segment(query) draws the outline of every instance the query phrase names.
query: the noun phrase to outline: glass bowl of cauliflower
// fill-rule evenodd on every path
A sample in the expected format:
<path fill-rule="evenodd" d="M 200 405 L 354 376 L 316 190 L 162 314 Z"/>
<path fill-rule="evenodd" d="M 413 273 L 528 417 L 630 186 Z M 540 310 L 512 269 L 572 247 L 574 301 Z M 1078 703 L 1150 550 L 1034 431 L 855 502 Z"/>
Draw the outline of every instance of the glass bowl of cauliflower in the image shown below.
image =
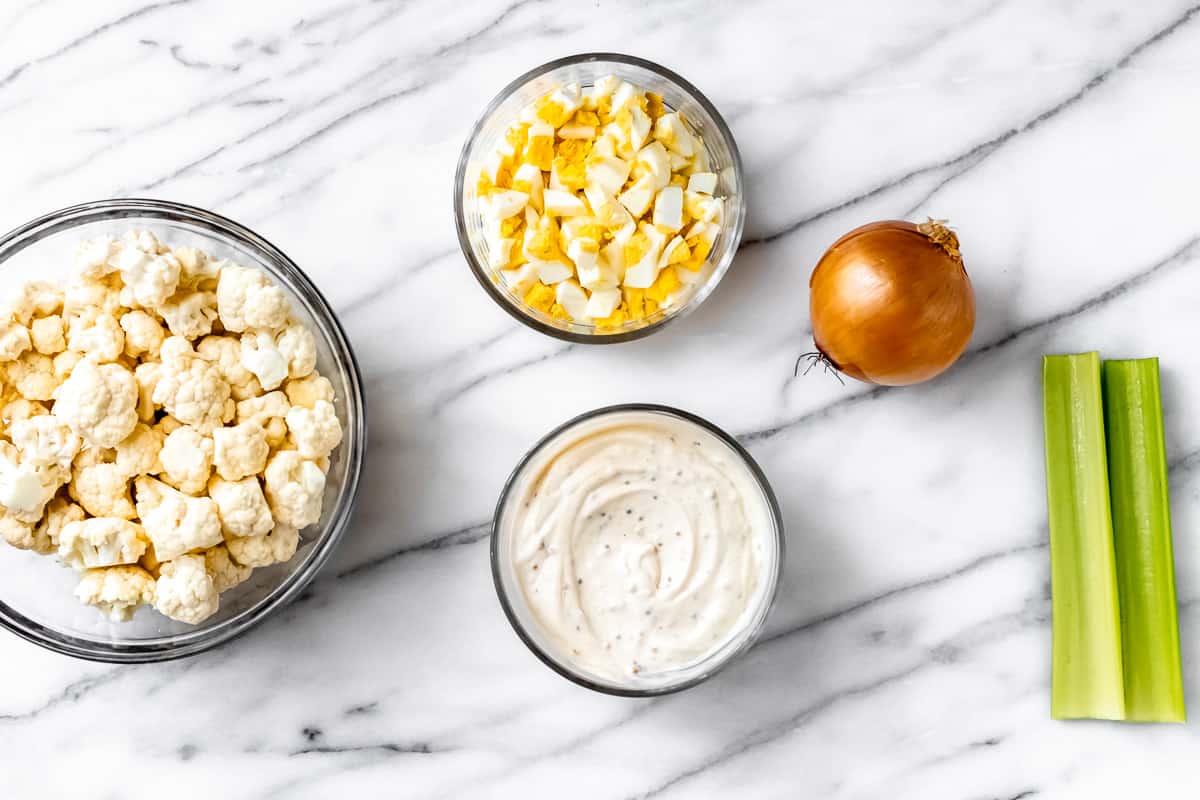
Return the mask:
<path fill-rule="evenodd" d="M 46 648 L 76 657 L 113 662 L 157 661 L 195 654 L 235 637 L 297 597 L 328 559 L 348 524 L 362 468 L 366 434 L 362 380 L 348 339 L 322 294 L 287 256 L 251 230 L 209 211 L 169 202 L 137 199 L 94 202 L 53 212 L 0 237 L 0 586 L 0 625 Z"/>

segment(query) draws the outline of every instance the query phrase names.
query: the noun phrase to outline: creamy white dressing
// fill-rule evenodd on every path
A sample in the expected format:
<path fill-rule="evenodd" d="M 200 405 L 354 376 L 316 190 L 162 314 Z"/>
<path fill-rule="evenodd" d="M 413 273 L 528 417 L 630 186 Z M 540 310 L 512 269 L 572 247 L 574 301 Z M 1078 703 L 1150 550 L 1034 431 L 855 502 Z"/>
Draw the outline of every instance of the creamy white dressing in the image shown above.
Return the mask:
<path fill-rule="evenodd" d="M 709 431 L 684 420 L 654 412 L 628 412 L 599 418 L 561 435 L 529 466 L 529 477 L 515 487 L 507 515 L 512 573 L 544 638 L 561 659 L 598 676 L 624 681 L 645 679 L 700 663 L 737 637 L 761 606 L 770 581 L 765 571 L 776 556 L 771 512 L 757 482 L 740 456 Z"/>

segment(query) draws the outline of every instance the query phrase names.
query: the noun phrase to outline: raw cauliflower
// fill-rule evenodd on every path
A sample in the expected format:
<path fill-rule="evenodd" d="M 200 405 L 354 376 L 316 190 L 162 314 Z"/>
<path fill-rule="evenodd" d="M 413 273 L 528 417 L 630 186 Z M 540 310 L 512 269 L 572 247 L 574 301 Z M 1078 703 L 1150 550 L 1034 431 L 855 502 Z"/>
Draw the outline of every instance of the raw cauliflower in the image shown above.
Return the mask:
<path fill-rule="evenodd" d="M 290 560 L 297 550 L 300 535 L 296 528 L 283 524 L 277 524 L 268 534 L 251 537 L 232 537 L 227 540 L 226 545 L 233 559 L 244 566 L 253 567 L 263 567 Z"/>
<path fill-rule="evenodd" d="M 137 515 L 130 493 L 129 483 L 131 475 L 117 462 L 115 450 L 91 447 L 80 452 L 74 462 L 71 481 L 68 486 L 69 495 L 92 516 L 134 519 Z"/>
<path fill-rule="evenodd" d="M 64 287 L 45 282 L 27 282 L 0 303 L 0 536 L 13 546 L 59 556 L 83 573 L 75 595 L 118 621 L 128 620 L 139 605 L 150 603 L 172 619 L 195 625 L 219 610 L 219 594 L 247 580 L 254 568 L 292 559 L 299 544 L 299 528 L 319 521 L 330 454 L 342 438 L 341 426 L 333 412 L 334 387 L 316 372 L 317 337 L 292 315 L 286 292 L 261 272 L 211 258 L 195 248 L 166 248 L 148 231 L 131 230 L 118 238 L 100 237 L 79 245 L 76 275 Z"/>
<path fill-rule="evenodd" d="M 57 465 L 41 466 L 23 462 L 17 448 L 9 442 L 0 441 L 0 505 L 6 513 L 22 523 L 35 524 L 41 517 L 46 505 L 66 479 L 68 473 Z"/>
<path fill-rule="evenodd" d="M 106 614 L 113 622 L 124 622 L 131 619 L 138 606 L 153 603 L 155 594 L 155 579 L 145 570 L 138 566 L 120 565 L 104 568 L 93 568 L 84 572 L 74 592 L 75 596 L 85 604 L 95 606 Z"/>
<path fill-rule="evenodd" d="M 203 551 L 206 566 L 206 570 L 212 579 L 217 592 L 221 593 L 242 583 L 249 578 L 253 570 L 252 566 L 244 566 L 231 559 L 229 551 L 225 544 Z"/>
<path fill-rule="evenodd" d="M 293 407 L 298 406 L 312 409 L 318 401 L 334 402 L 334 391 L 332 385 L 328 379 L 318 374 L 314 374 L 299 380 L 289 380 L 284 387 L 288 403 Z"/>
<path fill-rule="evenodd" d="M 138 515 L 153 546 L 158 559 L 168 561 L 186 553 L 214 546 L 222 541 L 221 526 L 216 504 L 211 498 L 190 496 L 148 476 L 141 476 L 135 480 L 136 504 Z"/>
<path fill-rule="evenodd" d="M 57 550 L 60 541 L 62 529 L 69 523 L 83 521 L 87 516 L 83 508 L 64 497 L 56 496 L 47 505 L 43 517 L 36 527 L 35 536 L 40 540 L 47 542 L 49 546 L 45 552 L 52 552 Z"/>
<path fill-rule="evenodd" d="M 29 329 L 18 322 L 10 320 L 0 322 L 0 361 L 13 361 L 32 347 Z"/>
<path fill-rule="evenodd" d="M 7 295 L 3 307 L 16 321 L 28 327 L 35 317 L 46 317 L 57 314 L 62 310 L 64 297 L 62 289 L 48 282 L 42 281 L 33 281 L 24 284 Z"/>
<path fill-rule="evenodd" d="M 119 322 L 125 338 L 124 349 L 125 354 L 132 358 L 143 356 L 156 359 L 166 335 L 164 329 L 153 316 L 143 310 L 133 310 L 123 315 Z"/>
<path fill-rule="evenodd" d="M 225 380 L 230 384 L 231 394 L 234 400 L 239 402 L 254 398 L 262 393 L 262 388 L 254 374 L 244 367 L 241 360 L 241 348 L 239 340 L 228 336 L 213 335 L 202 338 L 195 347 L 200 357 L 216 365 Z"/>
<path fill-rule="evenodd" d="M 20 395 L 31 400 L 46 401 L 51 399 L 60 384 L 54 372 L 53 361 L 50 357 L 37 352 L 28 352 L 16 360 L 4 363 L 4 376 L 8 383 L 15 388 Z"/>
<path fill-rule="evenodd" d="M 327 456 L 340 444 L 342 437 L 342 429 L 331 402 L 320 400 L 310 409 L 302 407 L 293 407 L 286 416 L 287 426 L 299 452 L 305 459 L 316 460 Z"/>
<path fill-rule="evenodd" d="M 53 357 L 53 368 L 55 377 L 60 383 L 69 378 L 74 369 L 83 358 L 82 354 L 72 351 L 67 350 L 58 354 Z"/>
<path fill-rule="evenodd" d="M 284 392 L 274 391 L 263 395 L 238 402 L 237 407 L 237 419 L 239 423 L 253 421 L 265 426 L 268 421 L 273 418 L 285 419 L 290 407 Z"/>
<path fill-rule="evenodd" d="M 200 494 L 207 486 L 212 467 L 214 446 L 212 437 L 204 435 L 191 427 L 183 426 L 167 435 L 159 455 L 162 466 L 162 476 L 164 481 L 181 491 L 190 494 Z"/>
<path fill-rule="evenodd" d="M 10 439 L 20 453 L 22 462 L 36 466 L 47 466 L 56 465 L 64 469 L 69 469 L 81 445 L 80 437 L 58 417 L 53 415 L 39 415 L 34 417 L 13 421 L 9 430 Z"/>
<path fill-rule="evenodd" d="M 269 447 L 263 427 L 256 422 L 250 421 L 230 427 L 222 427 L 213 431 L 212 438 L 214 446 L 213 455 L 214 466 L 219 475 L 227 481 L 237 481 L 244 477 L 255 475 L 263 471 L 269 452 Z"/>
<path fill-rule="evenodd" d="M 211 292 L 181 292 L 155 308 L 165 322 L 172 335 L 179 336 L 192 340 L 208 335 L 212 331 L 213 321 L 217 318 L 216 295 Z"/>
<path fill-rule="evenodd" d="M 145 551 L 147 538 L 142 526 L 124 519 L 101 517 L 95 517 L 81 521 L 66 522 L 59 533 L 58 554 L 61 561 L 78 570 L 90 568 L 136 563 Z"/>
<path fill-rule="evenodd" d="M 219 607 L 219 593 L 212 578 L 207 571 L 205 558 L 201 555 L 181 555 L 176 558 L 165 560 L 160 567 L 160 572 L 155 588 L 154 606 L 159 612 L 172 619 L 189 624 L 197 624 L 216 613 Z"/>
<path fill-rule="evenodd" d="M 215 289 L 220 272 L 225 262 L 212 259 L 204 252 L 192 247 L 174 248 L 174 253 L 181 264 L 180 288 L 193 290 L 202 289 L 208 290 Z"/>
<path fill-rule="evenodd" d="M 221 270 L 216 291 L 219 318 L 226 331 L 237 333 L 252 329 L 273 331 L 284 326 L 289 315 L 289 306 L 285 293 L 259 270 L 228 264 Z"/>
<path fill-rule="evenodd" d="M 249 477 L 236 481 L 228 481 L 218 476 L 214 476 L 208 486 L 209 495 L 217 504 L 223 532 L 226 538 L 233 537 L 251 537 L 264 535 L 270 531 L 275 524 L 261 487 L 256 477 Z"/>
<path fill-rule="evenodd" d="M 315 337 L 309 328 L 294 320 L 290 320 L 287 326 L 276 338 L 278 348 L 288 362 L 288 377 L 293 380 L 304 378 L 311 375 L 316 366 L 317 354 Z"/>
<path fill-rule="evenodd" d="M 0 535 L 9 545 L 21 550 L 29 550 L 42 554 L 49 554 L 55 551 L 56 547 L 45 534 L 31 523 L 21 521 L 5 510 L 0 516 Z"/>
<path fill-rule="evenodd" d="M 121 282 L 126 285 L 121 291 L 121 305 L 133 308 L 157 308 L 167 302 L 167 297 L 174 294 L 179 284 L 179 259 L 172 253 L 147 253 L 134 249 L 124 249 L 113 259 L 119 263 L 121 274 Z"/>
<path fill-rule="evenodd" d="M 210 433 L 232 418 L 236 407 L 230 395 L 230 388 L 217 367 L 198 356 L 186 339 L 173 335 L 162 344 L 161 353 L 164 369 L 153 390 L 152 401 L 161 406 L 184 424 L 193 426 L 202 433 Z"/>
<path fill-rule="evenodd" d="M 158 474 L 164 470 L 159 457 L 164 444 L 164 434 L 144 423 L 139 422 L 132 433 L 116 447 L 116 465 L 130 477 L 146 474 Z"/>
<path fill-rule="evenodd" d="M 67 345 L 70 350 L 78 352 L 99 363 L 115 362 L 125 351 L 125 333 L 117 319 L 110 313 L 101 312 L 95 309 L 90 309 L 82 312 L 70 320 L 68 324 Z"/>
<path fill-rule="evenodd" d="M 49 316 L 32 319 L 29 329 L 32 346 L 39 353 L 50 356 L 56 355 L 67 349 L 66 339 L 64 333 L 65 328 L 63 318 L 56 314 Z"/>
<path fill-rule="evenodd" d="M 288 376 L 288 360 L 277 346 L 275 339 L 270 333 L 259 331 L 246 333 L 241 338 L 241 362 L 244 368 L 253 373 L 264 390 L 270 391 L 279 387 Z"/>
<path fill-rule="evenodd" d="M 264 473 L 266 496 L 276 522 L 300 529 L 318 521 L 320 517 L 325 486 L 325 475 L 315 463 L 304 459 L 297 451 L 279 451 L 272 456 L 268 462 Z"/>
<path fill-rule="evenodd" d="M 146 362 L 140 364 L 135 368 L 134 375 L 138 390 L 137 413 L 140 420 L 148 423 L 154 421 L 157 410 L 153 400 L 153 394 L 158 382 L 162 375 L 164 368 L 160 362 Z"/>
<path fill-rule="evenodd" d="M 138 398 L 137 383 L 129 370 L 118 364 L 95 364 L 89 360 L 84 360 L 72 371 L 71 375 L 55 392 L 55 414 L 66 423 L 87 442 L 100 447 L 113 448 L 131 433 L 138 420 L 136 407 Z"/>

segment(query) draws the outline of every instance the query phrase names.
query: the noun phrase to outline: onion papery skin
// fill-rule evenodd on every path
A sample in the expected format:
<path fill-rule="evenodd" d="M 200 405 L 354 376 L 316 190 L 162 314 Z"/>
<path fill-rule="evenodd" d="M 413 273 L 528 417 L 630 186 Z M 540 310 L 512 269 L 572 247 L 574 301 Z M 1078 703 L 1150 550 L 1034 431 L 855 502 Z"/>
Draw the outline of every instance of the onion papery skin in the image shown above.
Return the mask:
<path fill-rule="evenodd" d="M 921 224 L 895 220 L 870 223 L 851 231 L 835 242 L 822 257 L 810 277 L 810 310 L 814 341 L 822 356 L 839 371 L 858 380 L 880 385 L 901 386 L 924 382 L 943 372 L 960 357 L 970 340 L 975 324 L 975 301 L 973 289 L 959 253 L 957 238 L 950 230 L 934 220 Z"/>

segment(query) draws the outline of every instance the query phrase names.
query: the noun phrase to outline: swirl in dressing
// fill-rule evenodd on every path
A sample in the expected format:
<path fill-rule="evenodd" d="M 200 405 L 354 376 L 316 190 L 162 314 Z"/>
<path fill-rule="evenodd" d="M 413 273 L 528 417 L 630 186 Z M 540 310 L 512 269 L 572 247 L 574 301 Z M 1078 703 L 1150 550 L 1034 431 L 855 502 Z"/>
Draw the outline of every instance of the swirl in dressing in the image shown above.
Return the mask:
<path fill-rule="evenodd" d="M 512 566 L 526 601 L 541 629 L 567 660 L 595 674 L 621 680 L 643 678 L 693 665 L 723 647 L 740 629 L 744 618 L 758 607 L 768 537 L 772 535 L 768 506 L 747 466 L 729 447 L 700 426 L 662 415 L 642 414 L 558 441 L 518 497 L 512 528 Z"/>

